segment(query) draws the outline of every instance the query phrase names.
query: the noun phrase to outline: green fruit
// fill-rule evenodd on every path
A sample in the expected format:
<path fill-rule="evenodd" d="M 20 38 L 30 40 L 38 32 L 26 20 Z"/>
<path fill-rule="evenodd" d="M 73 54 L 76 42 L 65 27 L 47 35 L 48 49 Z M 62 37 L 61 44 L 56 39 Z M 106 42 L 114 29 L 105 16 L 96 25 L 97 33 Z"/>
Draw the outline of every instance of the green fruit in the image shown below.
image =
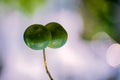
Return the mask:
<path fill-rule="evenodd" d="M 59 24 L 55 22 L 50 22 L 52 23 L 48 23 L 45 27 L 50 31 L 52 36 L 52 40 L 50 44 L 49 43 L 48 47 L 53 48 L 58 48 L 62 46 L 66 43 L 68 35 L 67 34 L 67 33 L 63 27 Z"/>
<path fill-rule="evenodd" d="M 49 44 L 51 40 L 52 39 L 51 34 L 43 25 L 37 24 L 32 24 L 34 25 L 30 25 L 26 30 L 24 33 L 24 40 L 27 46 L 35 50 L 40 50 L 46 48 Z"/>

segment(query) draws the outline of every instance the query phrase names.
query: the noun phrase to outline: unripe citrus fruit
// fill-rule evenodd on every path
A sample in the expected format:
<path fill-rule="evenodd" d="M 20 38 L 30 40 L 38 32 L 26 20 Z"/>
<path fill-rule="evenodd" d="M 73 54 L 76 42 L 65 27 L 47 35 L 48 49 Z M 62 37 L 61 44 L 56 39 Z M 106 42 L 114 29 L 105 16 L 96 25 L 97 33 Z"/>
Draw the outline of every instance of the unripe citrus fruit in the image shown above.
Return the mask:
<path fill-rule="evenodd" d="M 52 23 L 48 23 L 45 27 L 50 31 L 52 36 L 52 40 L 50 44 L 49 43 L 48 47 L 53 48 L 58 48 L 62 46 L 66 43 L 68 35 L 67 34 L 67 33 L 63 27 L 59 24 L 55 22 L 50 22 Z"/>
<path fill-rule="evenodd" d="M 40 50 L 46 48 L 49 44 L 52 38 L 51 35 L 50 31 L 47 30 L 43 25 L 37 24 L 32 24 L 34 25 L 30 25 L 26 30 L 24 33 L 24 40 L 27 46 L 31 48 L 36 50 Z"/>

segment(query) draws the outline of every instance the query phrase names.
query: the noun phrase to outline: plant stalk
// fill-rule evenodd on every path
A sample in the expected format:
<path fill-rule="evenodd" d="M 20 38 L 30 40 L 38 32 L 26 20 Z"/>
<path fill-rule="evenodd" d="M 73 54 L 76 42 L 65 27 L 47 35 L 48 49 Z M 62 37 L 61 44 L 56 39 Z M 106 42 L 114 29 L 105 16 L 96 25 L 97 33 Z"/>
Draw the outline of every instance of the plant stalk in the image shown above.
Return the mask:
<path fill-rule="evenodd" d="M 47 66 L 46 55 L 45 49 L 43 49 L 43 52 L 44 64 L 46 72 L 48 75 L 50 79 L 50 80 L 54 80 L 53 79 L 49 71 Z"/>

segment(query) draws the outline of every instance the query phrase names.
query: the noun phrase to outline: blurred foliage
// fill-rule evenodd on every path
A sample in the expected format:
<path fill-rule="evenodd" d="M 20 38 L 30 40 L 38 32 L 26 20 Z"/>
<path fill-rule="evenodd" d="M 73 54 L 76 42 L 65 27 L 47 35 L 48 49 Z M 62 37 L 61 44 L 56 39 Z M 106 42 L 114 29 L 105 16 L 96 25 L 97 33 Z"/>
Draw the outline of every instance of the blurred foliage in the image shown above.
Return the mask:
<path fill-rule="evenodd" d="M 26 14 L 31 14 L 35 12 L 39 7 L 43 6 L 46 2 L 46 0 L 0 0 L 0 4 L 7 7 L 8 8 L 13 8 L 21 11 Z"/>
<path fill-rule="evenodd" d="M 84 30 L 82 36 L 83 39 L 88 40 L 92 40 L 92 38 L 96 33 L 101 32 L 105 32 L 112 38 L 117 42 L 120 43 L 120 29 L 118 25 L 117 27 L 118 22 L 116 20 L 116 5 L 119 6 L 120 6 L 118 2 L 120 1 L 117 0 L 83 0 L 83 6 L 81 10 L 84 22 Z"/>

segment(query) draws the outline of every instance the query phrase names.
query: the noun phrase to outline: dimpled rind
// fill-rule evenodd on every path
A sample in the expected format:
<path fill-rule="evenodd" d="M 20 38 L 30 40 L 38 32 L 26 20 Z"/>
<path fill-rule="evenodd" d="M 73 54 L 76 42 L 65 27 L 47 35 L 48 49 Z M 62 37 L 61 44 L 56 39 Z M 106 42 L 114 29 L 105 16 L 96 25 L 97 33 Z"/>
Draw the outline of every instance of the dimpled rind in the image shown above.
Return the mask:
<path fill-rule="evenodd" d="M 66 42 L 68 37 L 68 35 L 65 29 L 59 24 L 55 22 L 50 22 L 52 23 L 48 23 L 45 27 L 51 32 L 52 36 L 52 40 L 50 44 L 49 43 L 48 47 L 53 48 L 59 48 L 63 46 Z"/>
<path fill-rule="evenodd" d="M 31 48 L 32 49 L 36 50 L 40 50 L 46 48 L 49 44 L 52 39 L 51 34 L 43 25 L 38 24 L 35 24 L 31 25 L 25 30 L 24 35 L 24 40 L 27 46 Z"/>

